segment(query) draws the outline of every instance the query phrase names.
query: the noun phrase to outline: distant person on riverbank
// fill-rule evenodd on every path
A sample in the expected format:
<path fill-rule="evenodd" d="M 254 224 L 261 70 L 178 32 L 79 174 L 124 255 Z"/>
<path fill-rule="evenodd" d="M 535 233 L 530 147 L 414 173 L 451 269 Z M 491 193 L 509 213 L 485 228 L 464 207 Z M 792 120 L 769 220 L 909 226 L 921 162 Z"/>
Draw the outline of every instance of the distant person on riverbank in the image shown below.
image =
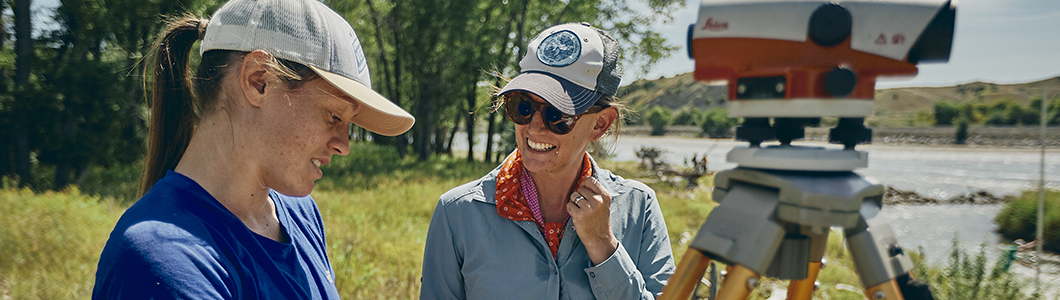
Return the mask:
<path fill-rule="evenodd" d="M 602 138 L 621 117 L 614 95 L 619 85 L 621 73 L 617 66 L 618 48 L 614 39 L 606 33 L 587 24 L 570 23 L 545 29 L 529 43 L 527 54 L 520 62 L 521 73 L 497 93 L 507 116 L 515 125 L 517 147 L 500 166 L 482 178 L 453 189 L 442 195 L 431 220 L 424 257 L 421 299 L 655 299 L 675 269 L 667 230 L 654 191 L 640 182 L 625 179 L 599 167 L 587 152 L 589 143 Z"/>
<path fill-rule="evenodd" d="M 208 20 L 188 16 L 172 20 L 154 45 L 154 61 L 147 60 L 152 86 L 150 132 L 139 193 L 142 197 L 121 216 L 98 261 L 93 299 L 338 299 L 334 273 L 327 256 L 322 218 L 314 200 L 308 196 L 332 155 L 349 155 L 348 123 L 352 122 L 379 134 L 396 135 L 407 131 L 415 121 L 412 116 L 371 89 L 368 67 L 356 35 L 344 18 L 316 0 L 233 0 L 225 4 Z M 196 40 L 201 40 L 201 62 L 194 76 L 187 74 L 190 51 Z"/>

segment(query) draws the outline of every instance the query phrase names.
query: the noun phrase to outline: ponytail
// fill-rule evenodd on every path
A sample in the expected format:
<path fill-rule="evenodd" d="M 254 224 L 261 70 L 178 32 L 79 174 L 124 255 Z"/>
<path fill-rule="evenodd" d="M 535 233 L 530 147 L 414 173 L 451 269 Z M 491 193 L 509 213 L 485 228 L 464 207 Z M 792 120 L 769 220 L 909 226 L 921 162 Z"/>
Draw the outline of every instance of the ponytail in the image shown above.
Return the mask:
<path fill-rule="evenodd" d="M 195 98 L 189 77 L 189 57 L 192 46 L 201 36 L 209 20 L 186 16 L 169 21 L 168 27 L 155 44 L 151 52 L 154 60 L 148 59 L 151 64 L 144 69 L 145 90 L 151 79 L 151 95 L 148 101 L 150 116 L 146 154 L 137 197 L 144 195 L 169 170 L 175 168 L 187 148 L 198 117 L 197 112 L 201 111 L 201 105 Z"/>
<path fill-rule="evenodd" d="M 169 20 L 167 29 L 152 48 L 153 64 L 144 69 L 144 86 L 146 91 L 149 78 L 153 78 L 151 96 L 149 100 L 151 119 L 149 125 L 147 147 L 138 195 L 143 196 L 169 170 L 174 169 L 186 150 L 200 116 L 216 108 L 215 102 L 219 101 L 224 77 L 233 69 L 237 69 L 248 52 L 228 50 L 209 50 L 203 54 L 193 80 L 189 73 L 189 57 L 192 45 L 204 35 L 208 21 L 191 15 Z M 269 60 L 263 62 L 270 72 L 282 80 L 288 89 L 296 89 L 306 82 L 319 77 L 312 69 L 304 65 L 270 56 Z"/>

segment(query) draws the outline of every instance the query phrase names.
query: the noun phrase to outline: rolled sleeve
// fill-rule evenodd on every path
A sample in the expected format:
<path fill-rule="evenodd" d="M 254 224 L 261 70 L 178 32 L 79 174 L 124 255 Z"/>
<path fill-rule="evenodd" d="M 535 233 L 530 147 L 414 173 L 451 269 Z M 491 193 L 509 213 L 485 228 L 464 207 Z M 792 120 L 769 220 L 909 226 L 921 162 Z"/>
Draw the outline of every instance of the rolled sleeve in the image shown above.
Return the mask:
<path fill-rule="evenodd" d="M 592 266 L 585 269 L 586 274 L 589 278 L 590 285 L 594 294 L 597 299 L 654 299 L 654 296 L 649 293 L 645 288 L 645 282 L 633 261 L 625 249 L 623 245 L 619 244 L 619 246 L 613 254 L 608 259 L 596 266 Z"/>

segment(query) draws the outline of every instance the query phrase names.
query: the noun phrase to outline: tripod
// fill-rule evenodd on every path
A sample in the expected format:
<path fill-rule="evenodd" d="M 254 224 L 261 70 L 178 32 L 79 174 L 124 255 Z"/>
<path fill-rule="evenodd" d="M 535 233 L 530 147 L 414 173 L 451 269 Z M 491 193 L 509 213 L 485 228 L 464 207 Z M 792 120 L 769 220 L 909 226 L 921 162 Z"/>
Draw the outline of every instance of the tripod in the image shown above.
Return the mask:
<path fill-rule="evenodd" d="M 905 288 L 912 263 L 899 245 L 888 223 L 875 218 L 882 206 L 883 186 L 852 171 L 867 166 L 867 152 L 854 150 L 854 145 L 871 140 L 871 130 L 864 127 L 862 118 L 841 118 L 838 126 L 830 131 L 829 141 L 845 145 L 844 149 L 793 146 L 790 141 L 803 137 L 803 128 L 797 119 L 776 118 L 772 127 L 765 118 L 748 118 L 737 130 L 737 139 L 749 141 L 751 147 L 734 149 L 727 155 L 728 161 L 738 163 L 737 168 L 718 173 L 715 177 L 714 198 L 719 204 L 708 216 L 677 267 L 660 299 L 688 299 L 712 260 L 728 265 L 728 271 L 715 299 L 745 299 L 757 285 L 761 275 L 789 280 L 788 299 L 810 299 L 825 250 L 829 228 L 835 226 L 843 228 L 849 250 L 868 299 L 913 299 L 902 294 L 931 293 L 925 289 Z M 780 146 L 761 147 L 761 142 L 775 139 L 780 140 Z"/>

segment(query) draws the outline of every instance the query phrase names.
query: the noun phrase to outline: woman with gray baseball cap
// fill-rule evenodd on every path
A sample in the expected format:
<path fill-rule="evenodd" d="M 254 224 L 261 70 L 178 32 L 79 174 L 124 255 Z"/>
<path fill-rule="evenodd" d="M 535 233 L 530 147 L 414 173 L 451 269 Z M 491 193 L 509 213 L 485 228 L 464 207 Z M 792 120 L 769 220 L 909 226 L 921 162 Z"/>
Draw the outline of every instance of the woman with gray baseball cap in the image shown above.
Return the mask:
<path fill-rule="evenodd" d="M 174 20 L 156 42 L 153 61 L 147 69 L 152 89 L 150 130 L 139 199 L 118 221 L 101 255 L 92 298 L 96 299 L 338 299 L 333 270 L 328 260 L 320 212 L 309 194 L 333 155 L 349 155 L 348 124 L 352 122 L 376 133 L 393 136 L 407 131 L 415 122 L 411 115 L 372 90 L 366 60 L 354 30 L 342 17 L 316 0 L 232 0 L 219 9 L 210 20 L 188 17 Z M 196 41 L 200 39 L 201 62 L 194 76 L 188 77 L 189 52 Z"/>
<path fill-rule="evenodd" d="M 597 166 L 586 150 L 590 143 L 603 137 L 620 118 L 614 96 L 620 81 L 617 43 L 610 35 L 587 24 L 570 23 L 545 29 L 529 43 L 527 54 L 520 62 L 521 73 L 498 92 L 507 116 L 515 125 L 517 147 L 500 166 L 482 178 L 453 189 L 442 195 L 431 220 L 424 254 L 421 299 L 655 299 L 675 269 L 666 226 L 653 190 L 640 182 L 625 179 Z"/>

